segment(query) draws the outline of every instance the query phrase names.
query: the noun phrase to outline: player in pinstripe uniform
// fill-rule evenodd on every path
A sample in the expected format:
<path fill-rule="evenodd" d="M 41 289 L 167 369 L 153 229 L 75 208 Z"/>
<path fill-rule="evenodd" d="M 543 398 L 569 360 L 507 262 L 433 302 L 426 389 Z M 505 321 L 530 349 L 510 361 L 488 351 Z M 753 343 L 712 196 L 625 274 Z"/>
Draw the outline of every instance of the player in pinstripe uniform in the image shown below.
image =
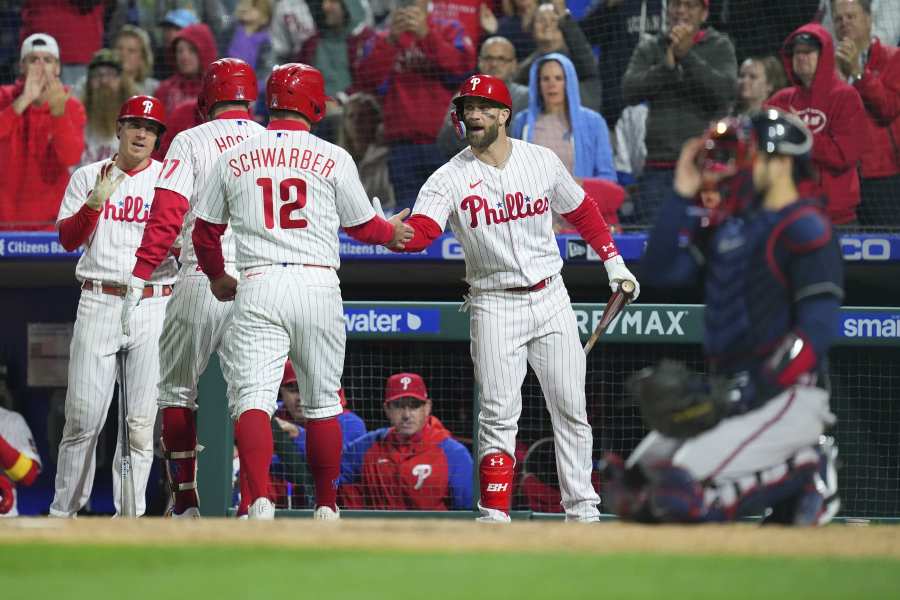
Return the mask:
<path fill-rule="evenodd" d="M 223 58 L 212 63 L 205 74 L 198 107 L 207 117 L 207 122 L 182 132 L 175 137 L 166 155 L 156 187 L 153 209 L 137 252 L 129 289 L 134 290 L 123 303 L 122 326 L 127 336 L 130 315 L 141 299 L 137 292 L 174 244 L 182 247 L 178 283 L 167 310 L 160 341 L 160 362 L 159 403 L 162 423 L 162 446 L 173 496 L 172 517 L 199 517 L 199 505 L 196 487 L 196 456 L 197 450 L 196 413 L 197 383 L 213 352 L 217 352 L 225 380 L 231 387 L 231 360 L 221 343 L 231 320 L 231 305 L 218 302 L 209 290 L 207 281 L 200 270 L 190 238 L 195 218 L 189 207 L 197 203 L 199 192 L 216 159 L 226 150 L 263 129 L 249 115 L 249 104 L 257 98 L 257 79 L 251 67 L 239 59 Z M 234 243 L 229 230 L 223 243 L 227 272 L 234 274 Z"/>
<path fill-rule="evenodd" d="M 0 517 L 18 516 L 16 490 L 16 486 L 31 486 L 35 481 L 41 472 L 41 461 L 30 429 L 24 418 L 18 413 L 0 406 Z M 5 383 L 0 380 L 0 386 L 5 387 Z"/>
<path fill-rule="evenodd" d="M 152 432 L 156 414 L 155 397 L 159 375 L 158 342 L 168 299 L 178 270 L 174 256 L 169 255 L 151 272 L 139 291 L 143 301 L 130 315 L 131 337 L 124 336 L 117 318 L 121 311 L 132 264 L 131 255 L 139 243 L 150 211 L 154 185 L 163 165 L 149 158 L 165 128 L 164 106 L 157 98 L 136 95 L 123 103 L 117 128 L 120 141 L 115 158 L 80 167 L 71 177 L 56 221 L 61 244 L 69 251 L 85 247 L 75 271 L 82 288 L 70 350 L 64 427 L 57 465 L 56 490 L 50 510 L 51 516 L 71 517 L 87 503 L 94 478 L 96 444 L 107 415 L 117 374 L 116 353 L 123 348 L 127 349 L 128 419 L 137 514 L 144 513 L 146 487 L 153 456 Z M 117 514 L 120 510 L 120 477 L 112 477 Z M 117 444 L 113 467 L 114 476 L 119 470 L 121 444 Z"/>
<path fill-rule="evenodd" d="M 471 310 L 471 351 L 481 395 L 478 442 L 481 521 L 508 522 L 514 469 L 514 447 L 521 407 L 521 386 L 529 363 L 540 381 L 553 426 L 562 501 L 567 520 L 597 521 L 599 499 L 590 481 L 593 439 L 585 408 L 586 363 L 568 293 L 560 275 L 562 264 L 552 226 L 551 209 L 566 218 L 603 259 L 613 291 L 623 279 L 635 282 L 635 299 L 639 292 L 636 279 L 625 266 L 594 201 L 576 183 L 552 150 L 506 137 L 511 115 L 511 96 L 502 80 L 478 73 L 467 80 L 454 100 L 456 123 L 464 122 L 468 146 L 432 175 L 419 194 L 408 224 L 417 232 L 405 251 L 422 251 L 449 223 L 464 249 Z"/>
<path fill-rule="evenodd" d="M 252 501 L 249 515 L 264 519 L 274 516 L 274 506 L 266 496 L 267 470 L 274 449 L 270 424 L 285 362 L 289 356 L 297 371 L 304 413 L 307 421 L 307 458 L 315 485 L 316 519 L 337 520 L 336 487 L 339 476 L 342 440 L 340 425 L 336 418 L 342 411 L 339 395 L 346 337 L 338 275 L 339 260 L 337 231 L 340 225 L 356 240 L 400 248 L 413 234 L 402 222 L 408 209 L 387 221 L 377 216 L 361 184 L 355 164 L 346 151 L 309 133 L 309 127 L 325 116 L 324 76 L 314 67 L 294 63 L 275 67 L 265 90 L 272 119 L 266 131 L 238 145 L 218 158 L 194 209 L 198 218 L 192 236 L 201 269 L 210 279 L 212 293 L 222 301 L 235 300 L 233 322 L 226 344 L 233 361 L 233 382 L 237 417 L 236 435 L 242 468 L 247 468 Z M 235 235 L 240 283 L 224 270 L 220 238 L 229 221 Z"/>

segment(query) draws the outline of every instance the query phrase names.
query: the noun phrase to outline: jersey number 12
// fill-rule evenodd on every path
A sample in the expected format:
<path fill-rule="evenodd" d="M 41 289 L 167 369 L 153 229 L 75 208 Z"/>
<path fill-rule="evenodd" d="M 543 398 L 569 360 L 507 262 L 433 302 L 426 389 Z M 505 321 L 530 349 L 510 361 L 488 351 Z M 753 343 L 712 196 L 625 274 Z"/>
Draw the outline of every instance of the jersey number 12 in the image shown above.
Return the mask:
<path fill-rule="evenodd" d="M 306 219 L 291 217 L 293 210 L 305 208 L 307 200 L 306 194 L 307 188 L 305 180 L 294 178 L 288 178 L 279 183 L 279 199 L 281 203 L 279 213 L 279 228 L 286 229 L 305 228 L 308 223 Z M 272 178 L 258 178 L 255 183 L 263 190 L 263 202 L 264 220 L 266 229 L 275 229 L 274 215 L 273 182 Z M 291 202 L 291 196 L 295 195 L 295 199 Z M 292 194 L 292 190 L 296 190 L 296 194 Z"/>

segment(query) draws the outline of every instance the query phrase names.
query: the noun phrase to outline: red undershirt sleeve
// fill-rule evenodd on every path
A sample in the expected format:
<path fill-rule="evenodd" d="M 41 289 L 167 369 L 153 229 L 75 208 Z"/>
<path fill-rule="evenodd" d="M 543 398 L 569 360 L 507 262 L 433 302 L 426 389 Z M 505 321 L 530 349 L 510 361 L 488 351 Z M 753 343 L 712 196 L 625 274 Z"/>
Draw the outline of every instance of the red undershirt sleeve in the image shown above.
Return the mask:
<path fill-rule="evenodd" d="M 351 237 L 356 240 L 363 243 L 383 245 L 389 243 L 393 238 L 393 226 L 386 220 L 377 215 L 368 221 L 360 225 L 344 228 L 345 232 Z"/>
<path fill-rule="evenodd" d="M 574 226 L 579 234 L 597 253 L 603 261 L 618 255 L 619 253 L 610 233 L 608 226 L 601 214 L 595 202 L 589 195 L 585 195 L 584 201 L 573 211 L 561 215 Z"/>
<path fill-rule="evenodd" d="M 192 239 L 200 268 L 210 280 L 214 280 L 222 276 L 225 272 L 221 241 L 221 237 L 225 232 L 228 224 L 214 224 L 198 218 L 195 223 Z"/>
<path fill-rule="evenodd" d="M 402 252 L 420 252 L 429 246 L 442 232 L 440 225 L 428 216 L 420 214 L 414 214 L 404 222 L 414 229 L 414 236 L 412 240 L 406 244 Z"/>
<path fill-rule="evenodd" d="M 166 189 L 156 188 L 148 222 L 145 226 L 141 243 L 135 254 L 137 258 L 133 271 L 135 276 L 148 281 L 155 270 L 165 259 L 173 245 L 182 227 L 184 216 L 190 208 L 188 200 L 179 193 Z"/>
<path fill-rule="evenodd" d="M 59 222 L 58 226 L 60 242 L 65 249 L 70 252 L 75 250 L 86 242 L 94 230 L 99 219 L 101 211 L 93 210 L 85 204 L 81 207 L 77 213 Z"/>

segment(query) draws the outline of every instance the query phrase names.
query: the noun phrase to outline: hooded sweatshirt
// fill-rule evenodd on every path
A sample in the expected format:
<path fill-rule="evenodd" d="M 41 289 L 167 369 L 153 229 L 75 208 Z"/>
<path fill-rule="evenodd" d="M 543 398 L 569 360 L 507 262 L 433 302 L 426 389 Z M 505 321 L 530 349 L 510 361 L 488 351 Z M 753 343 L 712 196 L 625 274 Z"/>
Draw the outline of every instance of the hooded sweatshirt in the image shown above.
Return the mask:
<path fill-rule="evenodd" d="M 854 221 L 856 217 L 855 209 L 860 199 L 860 189 L 857 168 L 866 140 L 866 125 L 863 105 L 859 95 L 853 87 L 840 80 L 835 67 L 834 46 L 831 35 L 819 24 L 808 24 L 799 28 L 788 37 L 782 49 L 782 59 L 785 70 L 793 86 L 781 90 L 768 100 L 767 105 L 788 110 L 802 119 L 814 135 L 812 160 L 819 171 L 819 179 L 800 186 L 800 195 L 825 195 L 827 211 L 833 223 L 842 224 Z M 816 72 L 808 89 L 794 73 L 790 50 L 794 37 L 805 32 L 816 37 L 821 45 Z"/>
<path fill-rule="evenodd" d="M 212 32 L 206 24 L 198 23 L 181 29 L 174 39 L 170 47 L 174 55 L 175 45 L 181 40 L 185 40 L 191 43 L 197 50 L 199 57 L 200 69 L 196 75 L 189 77 L 177 72 L 160 83 L 156 91 L 156 97 L 162 101 L 165 106 L 167 113 L 171 113 L 181 103 L 198 97 L 202 89 L 202 77 L 208 66 L 217 58 L 217 48 Z"/>
<path fill-rule="evenodd" d="M 567 135 L 573 145 L 574 153 L 574 165 L 572 176 L 582 178 L 601 178 L 613 181 L 617 180 L 613 161 L 608 128 L 605 120 L 600 114 L 581 105 L 579 82 L 573 63 L 564 55 L 557 53 L 551 53 L 534 62 L 531 66 L 529 76 L 529 102 L 528 109 L 514 116 L 510 136 L 532 142 L 537 117 L 541 114 L 541 106 L 538 76 L 540 65 L 549 60 L 557 60 L 562 66 L 565 74 L 566 96 L 570 129 Z"/>
<path fill-rule="evenodd" d="M 3 184 L 0 188 L 0 229 L 35 230 L 54 230 L 56 218 L 69 178 L 69 168 L 78 164 L 84 148 L 85 110 L 80 101 L 73 97 L 67 99 L 63 116 L 52 117 L 48 104 L 38 106 L 30 105 L 20 116 L 15 113 L 12 104 L 22 93 L 25 81 L 21 79 L 14 84 L 0 87 L 0 155 L 4 172 Z"/>
<path fill-rule="evenodd" d="M 866 110 L 866 118 L 868 130 L 868 140 L 862 156 L 862 175 L 863 179 L 888 177 L 900 173 L 900 48 L 884 45 L 876 38 L 871 42 L 868 58 L 862 78 L 855 82 L 854 86 L 860 95 Z"/>

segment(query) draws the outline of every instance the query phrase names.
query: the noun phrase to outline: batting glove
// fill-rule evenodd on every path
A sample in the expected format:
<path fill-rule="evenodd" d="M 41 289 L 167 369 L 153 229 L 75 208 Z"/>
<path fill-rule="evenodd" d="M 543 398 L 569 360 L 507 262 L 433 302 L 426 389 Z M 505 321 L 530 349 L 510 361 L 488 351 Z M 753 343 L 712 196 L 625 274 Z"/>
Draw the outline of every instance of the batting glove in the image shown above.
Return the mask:
<path fill-rule="evenodd" d="M 619 254 L 604 261 L 604 266 L 607 272 L 611 289 L 615 293 L 618 289 L 619 283 L 625 280 L 629 280 L 634 283 L 635 288 L 630 301 L 636 300 L 640 293 L 640 286 L 637 279 L 625 265 L 624 261 Z"/>
<path fill-rule="evenodd" d="M 130 323 L 134 310 L 141 301 L 146 282 L 144 280 L 132 275 L 129 282 L 126 287 L 126 291 L 123 302 L 121 317 L 121 324 L 123 335 L 130 336 Z"/>
<path fill-rule="evenodd" d="M 111 161 L 102 167 L 98 175 L 92 192 L 86 203 L 89 208 L 99 212 L 124 179 L 125 174 L 115 168 L 115 164 Z M 117 177 L 113 177 L 116 172 L 122 173 Z"/>

